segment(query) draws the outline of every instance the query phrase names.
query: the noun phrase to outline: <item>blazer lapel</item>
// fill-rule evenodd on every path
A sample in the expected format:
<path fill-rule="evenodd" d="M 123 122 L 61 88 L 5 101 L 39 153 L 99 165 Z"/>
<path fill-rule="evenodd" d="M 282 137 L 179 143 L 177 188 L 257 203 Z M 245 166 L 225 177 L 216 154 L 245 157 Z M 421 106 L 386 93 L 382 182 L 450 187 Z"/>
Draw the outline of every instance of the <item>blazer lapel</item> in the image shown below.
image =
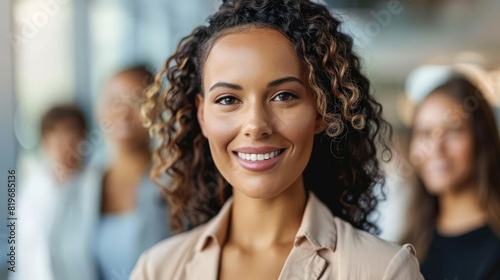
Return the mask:
<path fill-rule="evenodd" d="M 196 252 L 191 260 L 186 264 L 185 269 L 185 273 L 186 277 L 181 279 L 192 280 L 197 280 L 201 279 L 212 280 L 217 280 L 218 276 L 218 270 L 220 254 L 220 246 L 209 246 L 200 252 Z"/>
<path fill-rule="evenodd" d="M 197 241 L 195 246 L 193 255 L 189 261 L 186 264 L 184 272 L 185 277 L 179 279 L 194 280 L 204 279 L 209 280 L 217 280 L 218 276 L 220 258 L 221 248 L 219 244 L 223 244 L 226 238 L 226 236 L 231 208 L 232 202 L 231 197 L 224 205 L 215 218 L 214 218 L 208 223 L 207 227 Z"/>
<path fill-rule="evenodd" d="M 314 249 L 308 246 L 304 247 L 300 246 L 298 247 L 294 247 L 284 266 L 280 275 L 279 280 L 297 279 L 314 280 L 318 280 L 322 275 L 325 269 L 327 264 L 325 259 L 320 256 Z"/>

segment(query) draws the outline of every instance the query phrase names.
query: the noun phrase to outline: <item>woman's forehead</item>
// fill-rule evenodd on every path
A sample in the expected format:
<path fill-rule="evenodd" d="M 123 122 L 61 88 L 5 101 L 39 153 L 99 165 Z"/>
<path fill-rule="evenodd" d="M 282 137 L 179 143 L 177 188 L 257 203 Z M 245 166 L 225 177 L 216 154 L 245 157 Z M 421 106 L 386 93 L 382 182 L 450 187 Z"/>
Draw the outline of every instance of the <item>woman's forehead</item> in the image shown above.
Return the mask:
<path fill-rule="evenodd" d="M 249 76 L 257 74 L 257 71 L 260 75 L 285 76 L 303 76 L 303 66 L 301 61 L 295 50 L 291 41 L 281 33 L 271 28 L 253 28 L 248 30 L 226 34 L 215 42 L 207 57 L 203 70 L 205 81 L 221 76 L 227 76 L 231 77 L 245 75 Z"/>
<path fill-rule="evenodd" d="M 414 125 L 421 127 L 441 126 L 452 123 L 463 122 L 468 119 L 468 112 L 464 108 L 460 102 L 446 92 L 433 92 L 423 100 L 416 113 Z"/>

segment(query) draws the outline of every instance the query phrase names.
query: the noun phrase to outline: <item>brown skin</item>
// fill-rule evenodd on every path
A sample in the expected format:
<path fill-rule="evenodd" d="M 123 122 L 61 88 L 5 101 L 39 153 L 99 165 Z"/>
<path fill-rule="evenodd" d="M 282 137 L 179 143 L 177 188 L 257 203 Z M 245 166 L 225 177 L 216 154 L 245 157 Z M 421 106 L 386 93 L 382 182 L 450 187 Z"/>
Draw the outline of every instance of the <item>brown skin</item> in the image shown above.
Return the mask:
<path fill-rule="evenodd" d="M 52 170 L 57 181 L 63 183 L 67 181 L 75 171 L 81 167 L 82 155 L 79 151 L 79 146 L 84 139 L 84 132 L 80 129 L 80 125 L 78 121 L 69 117 L 68 119 L 63 119 L 54 124 L 52 128 L 43 135 L 42 140 L 42 147 L 47 154 L 54 167 Z"/>
<path fill-rule="evenodd" d="M 474 147 L 473 133 L 468 113 L 460 107 L 458 102 L 444 93 L 435 92 L 428 97 L 420 107 L 415 119 L 414 134 L 411 141 L 410 154 L 428 192 L 438 197 L 440 208 L 437 219 L 437 229 L 440 233 L 448 235 L 456 235 L 464 233 L 486 224 L 487 213 L 481 206 L 476 186 L 473 179 Z"/>
<path fill-rule="evenodd" d="M 224 36 L 215 43 L 207 58 L 203 71 L 204 96 L 197 95 L 198 118 L 204 135 L 208 140 L 212 156 L 219 171 L 233 187 L 233 205 L 228 234 L 222 248 L 219 275 L 219 279 L 277 279 L 293 245 L 295 235 L 300 225 L 306 202 L 306 196 L 302 175 L 311 155 L 314 135 L 325 129 L 317 112 L 315 101 L 302 64 L 290 41 L 280 33 L 271 29 L 253 28 L 245 32 L 233 33 Z M 242 167 L 234 154 L 235 150 L 247 146 L 255 147 L 270 146 L 285 149 L 280 160 L 273 168 L 263 171 L 250 171 Z M 269 83 L 290 76 L 296 80 L 269 87 Z M 236 85 L 239 89 L 224 86 L 212 87 L 221 82 Z"/>
<path fill-rule="evenodd" d="M 111 79 L 105 88 L 99 107 L 99 116 L 101 123 L 106 125 L 106 137 L 115 152 L 115 156 L 111 162 L 104 177 L 101 209 L 102 213 L 121 213 L 133 210 L 136 206 L 136 200 L 137 188 L 150 162 L 149 139 L 147 130 L 142 126 L 139 111 L 141 101 L 143 97 L 144 80 L 141 76 L 134 73 L 121 73 Z"/>

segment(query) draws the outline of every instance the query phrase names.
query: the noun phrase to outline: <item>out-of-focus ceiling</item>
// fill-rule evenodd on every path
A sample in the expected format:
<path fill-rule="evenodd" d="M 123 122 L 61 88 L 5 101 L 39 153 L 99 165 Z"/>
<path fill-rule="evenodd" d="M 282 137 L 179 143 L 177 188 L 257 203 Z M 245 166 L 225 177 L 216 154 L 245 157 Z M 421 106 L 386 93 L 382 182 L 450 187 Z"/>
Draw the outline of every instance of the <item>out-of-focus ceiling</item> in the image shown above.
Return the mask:
<path fill-rule="evenodd" d="M 495 69 L 500 67 L 500 8 L 500 1 L 494 0 L 462 1 L 418 1 L 408 0 L 402 1 L 390 0 L 388 1 L 369 1 L 373 4 L 363 6 L 365 1 L 360 1 L 362 9 L 356 8 L 341 9 L 333 8 L 334 13 L 339 14 L 344 20 L 346 24 L 346 32 L 353 34 L 359 52 L 365 62 L 365 67 L 370 75 L 381 81 L 392 83 L 401 83 L 414 68 L 422 64 L 431 63 L 445 64 L 460 60 L 475 60 L 489 69 Z M 324 1 L 339 7 L 343 1 Z"/>

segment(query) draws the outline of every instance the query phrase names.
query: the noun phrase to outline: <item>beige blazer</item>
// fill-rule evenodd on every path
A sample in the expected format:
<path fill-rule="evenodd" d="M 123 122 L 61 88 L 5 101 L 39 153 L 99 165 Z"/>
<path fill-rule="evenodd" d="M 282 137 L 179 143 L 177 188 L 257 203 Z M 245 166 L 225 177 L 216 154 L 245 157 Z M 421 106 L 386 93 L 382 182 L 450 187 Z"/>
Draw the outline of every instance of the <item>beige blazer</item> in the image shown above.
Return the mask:
<path fill-rule="evenodd" d="M 355 229 L 348 223 L 332 215 L 328 208 L 310 192 L 302 222 L 296 235 L 294 245 L 280 273 L 279 280 L 304 279 L 371 279 L 395 279 L 402 280 L 424 279 L 419 271 L 419 266 L 413 246 L 408 244 L 402 246 L 382 240 L 368 233 Z M 182 279 L 191 280 L 217 280 L 220 254 L 225 238 L 232 202 L 231 198 L 226 203 L 217 216 L 205 224 L 197 227 L 190 231 L 173 236 L 156 245 L 141 256 L 131 275 L 131 280 L 178 280 Z"/>

